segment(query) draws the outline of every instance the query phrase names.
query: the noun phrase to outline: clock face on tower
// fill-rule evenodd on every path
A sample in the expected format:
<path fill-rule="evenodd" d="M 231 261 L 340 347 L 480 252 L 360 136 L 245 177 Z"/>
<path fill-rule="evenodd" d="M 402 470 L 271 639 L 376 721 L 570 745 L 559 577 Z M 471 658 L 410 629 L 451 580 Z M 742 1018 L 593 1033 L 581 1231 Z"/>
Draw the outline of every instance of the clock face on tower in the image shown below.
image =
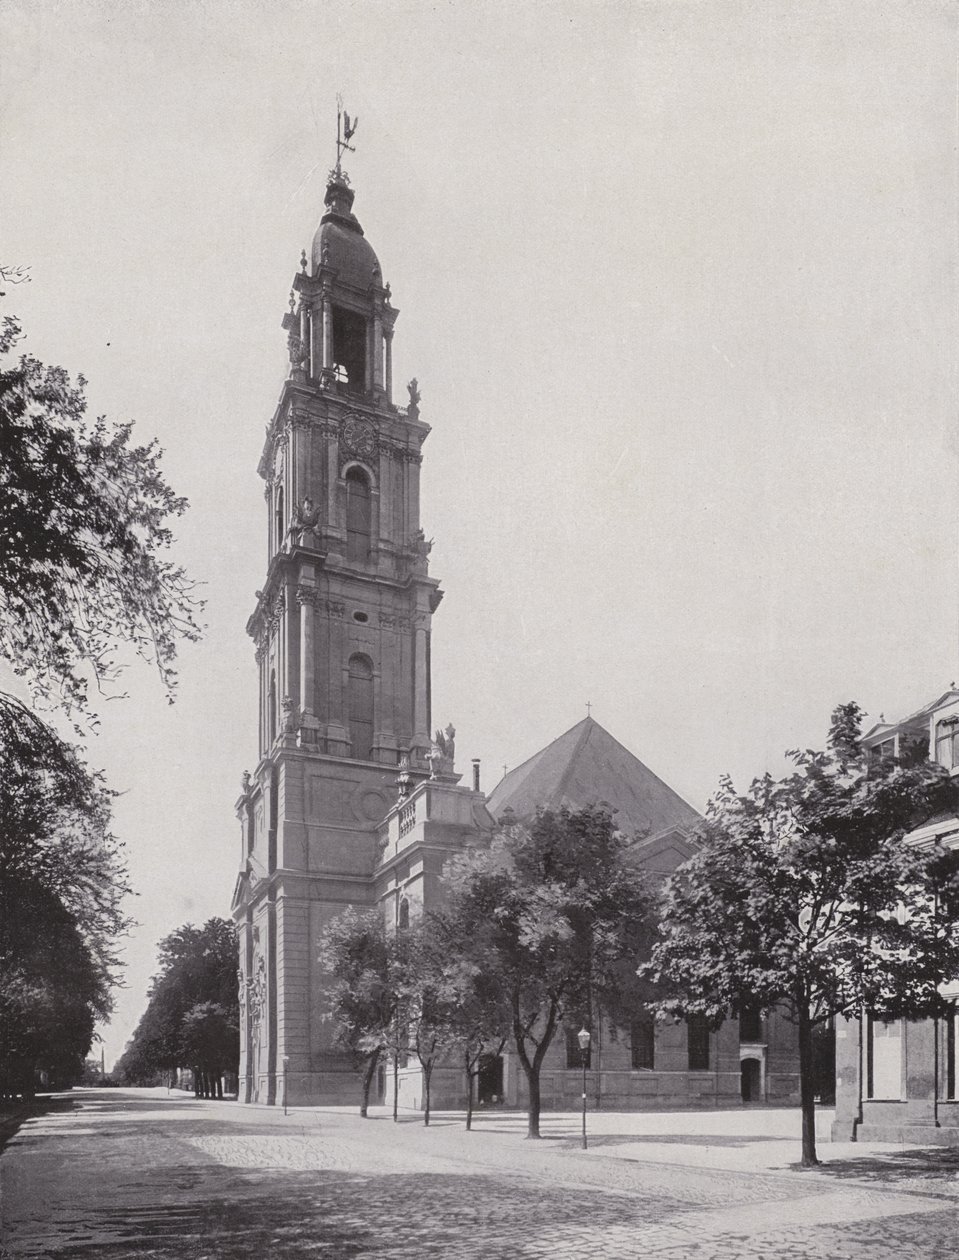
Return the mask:
<path fill-rule="evenodd" d="M 376 447 L 376 432 L 374 426 L 363 418 L 352 413 L 344 420 L 340 439 L 341 447 L 344 452 L 356 455 L 368 459 L 374 454 Z"/>

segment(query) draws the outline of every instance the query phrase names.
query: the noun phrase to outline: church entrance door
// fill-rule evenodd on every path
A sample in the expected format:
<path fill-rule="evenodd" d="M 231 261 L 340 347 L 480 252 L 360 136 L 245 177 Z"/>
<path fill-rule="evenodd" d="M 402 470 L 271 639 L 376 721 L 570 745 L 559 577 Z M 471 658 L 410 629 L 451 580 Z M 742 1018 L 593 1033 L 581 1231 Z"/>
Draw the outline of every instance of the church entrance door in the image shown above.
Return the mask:
<path fill-rule="evenodd" d="M 755 1058 L 746 1058 L 741 1061 L 741 1098 L 744 1103 L 761 1102 L 761 1068 L 760 1061 Z"/>
<path fill-rule="evenodd" d="M 501 1055 L 485 1055 L 481 1060 L 477 1083 L 478 1105 L 487 1106 L 503 1102 L 503 1060 Z"/>

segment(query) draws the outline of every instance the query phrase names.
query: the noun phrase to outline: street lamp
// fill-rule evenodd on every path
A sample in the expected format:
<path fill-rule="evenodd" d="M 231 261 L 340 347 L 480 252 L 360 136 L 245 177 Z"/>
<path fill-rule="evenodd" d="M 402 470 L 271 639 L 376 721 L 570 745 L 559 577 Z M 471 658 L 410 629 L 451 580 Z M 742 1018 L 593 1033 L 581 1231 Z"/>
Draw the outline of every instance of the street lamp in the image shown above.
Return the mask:
<path fill-rule="evenodd" d="M 588 1053 L 592 1034 L 584 1027 L 578 1032 L 577 1037 L 581 1052 L 582 1064 L 582 1148 L 587 1150 L 586 1108 L 587 1104 L 586 1077 Z"/>
<path fill-rule="evenodd" d="M 284 1117 L 288 1114 L 287 1110 L 288 1090 L 288 1079 L 289 1057 L 283 1056 L 283 1095 Z"/>

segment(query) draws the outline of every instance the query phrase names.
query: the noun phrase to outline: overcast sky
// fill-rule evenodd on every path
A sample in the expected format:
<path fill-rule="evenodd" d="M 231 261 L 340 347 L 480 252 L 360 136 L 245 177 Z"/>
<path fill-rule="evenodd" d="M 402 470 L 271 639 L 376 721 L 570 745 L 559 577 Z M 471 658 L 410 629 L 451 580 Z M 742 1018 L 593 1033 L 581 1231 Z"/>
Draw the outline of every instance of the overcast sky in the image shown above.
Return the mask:
<path fill-rule="evenodd" d="M 584 716 L 586 710 L 699 809 L 727 770 L 743 785 L 794 746 L 821 743 L 831 706 L 850 697 L 891 718 L 919 706 L 957 677 L 956 11 L 953 2 L 541 0 L 357 3 L 5 0 L 0 21 L 2 261 L 30 264 L 32 283 L 9 289 L 2 308 L 24 320 L 32 354 L 88 376 L 91 407 L 161 440 L 168 479 L 193 505 L 179 527 L 176 555 L 206 587 L 208 636 L 182 654 L 180 700 L 170 709 L 149 669 L 130 670 L 127 699 L 106 704 L 89 755 L 122 794 L 115 813 L 137 888 L 126 988 L 105 1041 L 108 1064 L 119 1055 L 143 1008 L 158 939 L 183 923 L 227 913 L 240 850 L 232 804 L 256 755 L 255 658 L 244 628 L 266 565 L 265 512 L 256 463 L 287 363 L 281 320 L 301 249 L 312 239 L 334 153 L 336 91 L 360 120 L 350 170 L 358 213 L 401 310 L 394 347 L 396 389 L 416 374 L 432 434 L 425 449 L 423 521 L 447 596 L 434 621 L 434 720 L 456 723 L 459 765 L 481 756 L 485 787 Z"/>

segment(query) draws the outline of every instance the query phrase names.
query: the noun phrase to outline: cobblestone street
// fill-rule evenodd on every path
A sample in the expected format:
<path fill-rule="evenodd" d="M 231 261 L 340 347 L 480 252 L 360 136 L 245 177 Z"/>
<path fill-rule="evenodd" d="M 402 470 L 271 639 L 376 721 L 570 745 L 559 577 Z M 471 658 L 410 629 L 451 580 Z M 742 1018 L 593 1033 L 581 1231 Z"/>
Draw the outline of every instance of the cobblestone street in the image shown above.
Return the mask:
<path fill-rule="evenodd" d="M 460 1118 L 441 1116 L 428 1130 L 412 1115 L 397 1126 L 384 1114 L 366 1121 L 341 1110 L 282 1111 L 200 1102 L 161 1090 L 80 1091 L 56 1097 L 11 1139 L 0 1160 L 4 1257 L 184 1258 L 199 1260 L 246 1257 L 396 1258 L 400 1260 L 560 1257 L 620 1260 L 639 1256 L 725 1258 L 951 1257 L 956 1254 L 959 1198 L 956 1153 L 823 1147 L 823 1169 L 798 1173 L 787 1161 L 798 1157 L 798 1115 L 743 1113 L 713 1114 L 595 1116 L 592 1148 L 581 1151 L 576 1116 L 545 1117 L 543 1142 L 524 1142 L 521 1117 L 483 1114 L 468 1135 Z M 756 1135 L 765 1120 L 780 1126 L 772 1135 Z"/>

